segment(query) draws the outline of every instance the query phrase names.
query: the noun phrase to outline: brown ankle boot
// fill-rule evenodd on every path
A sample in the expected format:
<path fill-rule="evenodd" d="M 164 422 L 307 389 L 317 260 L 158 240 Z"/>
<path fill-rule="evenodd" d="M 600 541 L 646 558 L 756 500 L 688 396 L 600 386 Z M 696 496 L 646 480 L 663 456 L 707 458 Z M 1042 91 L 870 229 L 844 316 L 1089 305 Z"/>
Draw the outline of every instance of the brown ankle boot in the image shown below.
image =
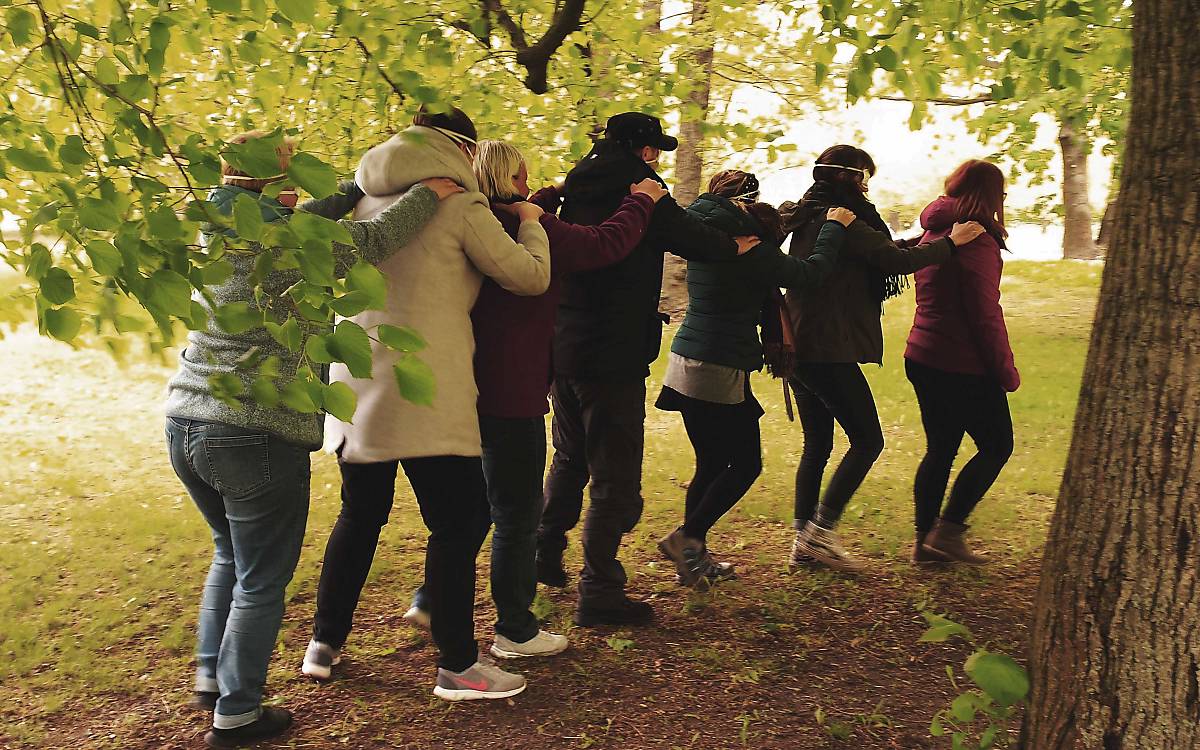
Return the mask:
<path fill-rule="evenodd" d="M 957 562 L 973 565 L 983 565 L 990 562 L 989 558 L 973 553 L 968 547 L 963 537 L 967 529 L 966 525 L 956 523 L 939 518 L 936 523 L 933 530 L 927 535 L 922 545 L 922 550 L 931 554 L 940 555 L 952 562 Z"/>
<path fill-rule="evenodd" d="M 922 566 L 928 566 L 952 562 L 949 557 L 940 552 L 926 550 L 923 545 L 929 533 L 917 533 L 913 547 L 911 558 L 911 562 L 915 565 Z"/>

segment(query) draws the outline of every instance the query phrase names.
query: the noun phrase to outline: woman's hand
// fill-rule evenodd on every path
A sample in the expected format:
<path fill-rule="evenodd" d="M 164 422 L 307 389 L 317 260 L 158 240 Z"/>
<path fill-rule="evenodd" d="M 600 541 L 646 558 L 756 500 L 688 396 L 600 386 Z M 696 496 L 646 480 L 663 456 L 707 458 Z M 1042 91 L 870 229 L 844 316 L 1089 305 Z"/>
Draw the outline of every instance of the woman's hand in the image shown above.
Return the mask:
<path fill-rule="evenodd" d="M 844 227 L 848 227 L 856 219 L 856 215 L 848 209 L 843 207 L 832 207 L 827 212 L 827 220 L 835 221 L 839 223 Z"/>
<path fill-rule="evenodd" d="M 465 189 L 451 179 L 443 177 L 435 177 L 422 180 L 419 182 L 435 192 L 439 200 L 443 200 L 448 197 L 455 194 L 465 192 Z"/>
<path fill-rule="evenodd" d="M 755 247 L 759 245 L 761 241 L 759 237 L 751 235 L 737 236 L 733 238 L 737 244 L 738 250 L 737 255 L 740 256 L 745 254 Z"/>
<path fill-rule="evenodd" d="M 536 205 L 528 202 L 523 201 L 513 204 L 513 205 L 521 222 L 537 222 L 544 213 L 543 209 Z"/>
<path fill-rule="evenodd" d="M 955 223 L 949 236 L 950 240 L 954 243 L 957 248 L 969 243 L 984 233 L 985 229 L 979 222 L 972 221 L 964 223 Z"/>
<path fill-rule="evenodd" d="M 631 185 L 630 190 L 631 194 L 644 194 L 650 196 L 655 203 L 670 193 L 658 182 L 651 178 L 646 178 L 638 183 Z"/>

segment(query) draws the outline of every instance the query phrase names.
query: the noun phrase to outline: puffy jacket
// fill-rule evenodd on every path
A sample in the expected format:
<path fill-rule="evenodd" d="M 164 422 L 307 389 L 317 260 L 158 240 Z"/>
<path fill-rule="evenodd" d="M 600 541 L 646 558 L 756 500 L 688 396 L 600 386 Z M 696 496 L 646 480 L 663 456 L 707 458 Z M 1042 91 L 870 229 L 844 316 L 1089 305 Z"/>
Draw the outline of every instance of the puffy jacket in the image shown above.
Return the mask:
<path fill-rule="evenodd" d="M 566 279 L 555 331 L 554 352 L 555 374 L 571 377 L 612 380 L 648 377 L 650 364 L 659 354 L 664 319 L 658 312 L 662 283 L 664 252 L 671 252 L 689 260 L 732 260 L 737 254 L 737 245 L 727 234 L 706 226 L 685 212 L 669 195 L 658 202 L 644 238 L 623 261 L 602 269 L 574 274 Z M 598 225 L 610 217 L 629 193 L 630 186 L 648 177 L 662 182 L 661 178 L 635 154 L 603 139 L 568 175 L 564 185 L 563 220 L 573 224 Z"/>
<path fill-rule="evenodd" d="M 905 357 L 930 367 L 947 371 L 991 376 L 1008 392 L 1016 391 L 1020 382 L 1001 307 L 999 286 L 1003 268 L 1001 253 L 1004 239 L 986 232 L 971 242 L 960 247 L 951 260 L 938 266 L 922 269 L 915 274 L 917 306 L 913 326 L 908 337 Z M 957 219 L 955 199 L 942 196 L 926 207 L 921 216 L 921 224 L 924 229 L 923 242 L 936 240 L 948 234 Z"/>
<path fill-rule="evenodd" d="M 672 343 L 671 351 L 687 358 L 749 371 L 761 369 L 763 354 L 758 332 L 763 306 L 772 289 L 783 287 L 799 291 L 817 288 L 830 274 L 836 265 L 845 230 L 838 222 L 826 222 L 822 227 L 812 255 L 806 258 L 791 257 L 783 253 L 777 243 L 764 241 L 744 255 L 726 262 L 688 261 L 687 268 L 689 302 L 685 318 Z M 755 219 L 728 199 L 711 194 L 703 194 L 686 210 L 707 225 L 732 236 L 747 235 L 761 236 L 766 232 Z"/>

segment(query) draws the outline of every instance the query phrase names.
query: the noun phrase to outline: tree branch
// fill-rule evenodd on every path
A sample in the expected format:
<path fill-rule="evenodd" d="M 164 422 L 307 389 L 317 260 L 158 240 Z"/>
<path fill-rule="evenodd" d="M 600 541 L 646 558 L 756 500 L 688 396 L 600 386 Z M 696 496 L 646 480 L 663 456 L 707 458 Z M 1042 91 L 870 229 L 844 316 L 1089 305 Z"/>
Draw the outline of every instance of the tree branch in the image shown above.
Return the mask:
<path fill-rule="evenodd" d="M 907 97 L 889 96 L 881 96 L 876 98 L 889 101 L 897 101 L 914 103 L 919 102 L 943 105 L 960 106 L 966 106 L 977 104 L 995 103 L 995 100 L 989 95 L 978 95 L 980 96 L 966 98 L 944 97 L 936 97 L 920 99 L 912 99 Z"/>
<path fill-rule="evenodd" d="M 534 93 L 543 94 L 548 90 L 547 80 L 549 63 L 558 49 L 570 34 L 580 29 L 580 24 L 587 0 L 564 0 L 557 6 L 548 28 L 541 38 L 530 44 L 524 30 L 507 12 L 499 0 L 479 0 L 487 18 L 494 16 L 499 26 L 505 30 L 517 55 L 516 62 L 526 69 L 525 87 Z"/>

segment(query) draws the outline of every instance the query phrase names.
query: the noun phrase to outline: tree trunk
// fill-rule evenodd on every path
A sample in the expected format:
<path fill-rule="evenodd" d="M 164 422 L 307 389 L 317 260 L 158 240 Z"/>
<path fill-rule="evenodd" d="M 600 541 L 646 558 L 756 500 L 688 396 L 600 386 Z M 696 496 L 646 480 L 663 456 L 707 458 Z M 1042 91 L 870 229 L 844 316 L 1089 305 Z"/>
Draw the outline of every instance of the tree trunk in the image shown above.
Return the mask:
<path fill-rule="evenodd" d="M 1112 222 L 1115 216 L 1116 201 L 1115 198 L 1107 202 L 1096 241 L 1099 251 L 1106 251 L 1111 241 L 1112 227 Z"/>
<path fill-rule="evenodd" d="M 1021 735 L 1025 750 L 1181 750 L 1200 747 L 1200 379 L 1200 158 L 1200 4 L 1192 0 L 1135 0 L 1131 111 L 1121 185 L 1070 452 L 1044 557 L 1030 656 L 1032 691 Z"/>
<path fill-rule="evenodd" d="M 693 115 L 698 109 L 698 116 L 682 118 L 680 133 L 680 144 L 677 154 L 673 195 L 681 205 L 687 206 L 700 194 L 704 168 L 703 157 L 704 134 L 703 128 L 708 113 L 713 69 L 714 46 L 712 35 L 703 31 L 708 11 L 708 0 L 692 0 L 691 26 L 699 31 L 695 36 L 701 45 L 693 54 L 691 60 L 696 76 L 687 100 L 694 106 Z"/>
<path fill-rule="evenodd" d="M 1092 212 L 1088 194 L 1087 147 L 1075 128 L 1068 119 L 1063 118 L 1058 138 L 1063 159 L 1063 199 L 1065 214 L 1064 218 L 1063 257 L 1069 259 L 1093 259 L 1099 255 L 1093 239 L 1092 226 Z"/>

